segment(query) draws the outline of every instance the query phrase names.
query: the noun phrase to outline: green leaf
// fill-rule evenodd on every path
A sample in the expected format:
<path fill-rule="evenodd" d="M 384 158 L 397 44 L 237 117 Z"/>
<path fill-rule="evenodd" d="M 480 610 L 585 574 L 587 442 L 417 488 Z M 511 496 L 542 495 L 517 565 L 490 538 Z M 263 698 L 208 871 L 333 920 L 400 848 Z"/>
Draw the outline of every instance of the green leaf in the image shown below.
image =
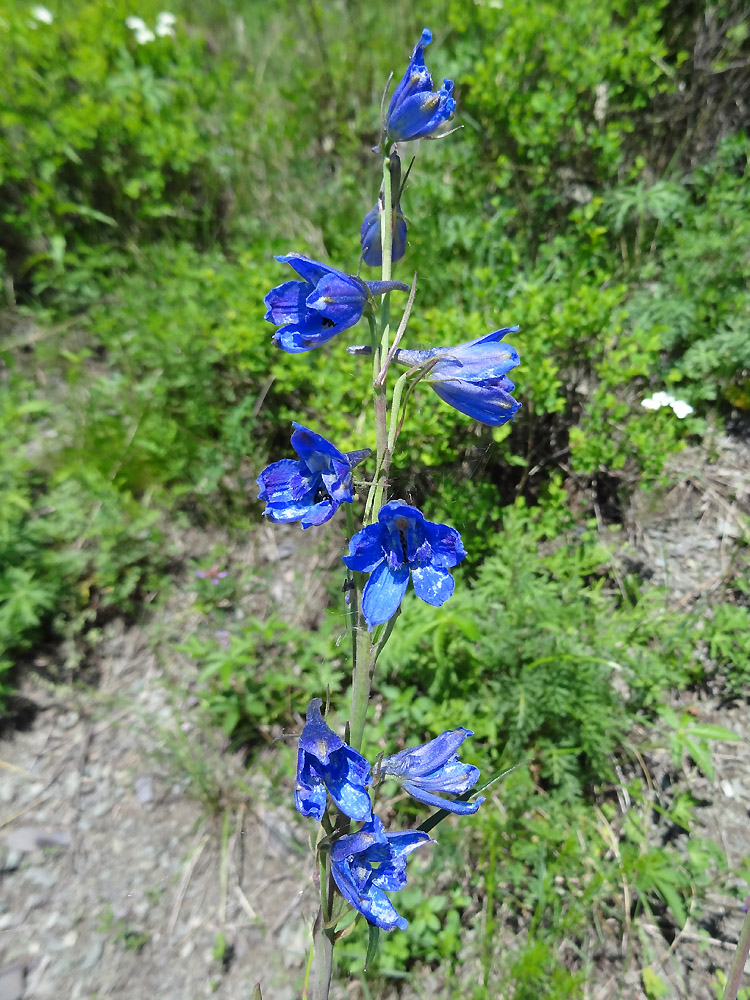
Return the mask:
<path fill-rule="evenodd" d="M 372 924 L 368 924 L 368 943 L 364 967 L 365 972 L 370 968 L 376 957 L 378 949 L 379 937 L 379 928 Z"/>
<path fill-rule="evenodd" d="M 698 723 L 689 727 L 689 732 L 691 736 L 701 739 L 718 740 L 722 741 L 735 742 L 740 741 L 741 737 L 733 731 L 721 725 L 705 723 Z"/>
<path fill-rule="evenodd" d="M 645 993 L 650 1000 L 659 1000 L 668 995 L 670 986 L 649 967 L 643 969 L 641 974 Z"/>

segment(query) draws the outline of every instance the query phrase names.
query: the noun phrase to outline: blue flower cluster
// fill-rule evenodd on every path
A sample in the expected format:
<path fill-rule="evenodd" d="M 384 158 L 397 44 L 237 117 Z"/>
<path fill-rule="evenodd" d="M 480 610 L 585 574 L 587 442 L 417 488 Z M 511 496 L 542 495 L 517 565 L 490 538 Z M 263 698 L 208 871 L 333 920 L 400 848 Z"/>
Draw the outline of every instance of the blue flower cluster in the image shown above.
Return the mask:
<path fill-rule="evenodd" d="M 368 787 L 372 784 L 371 768 L 367 760 L 332 731 L 321 716 L 321 699 L 313 699 L 308 705 L 305 725 L 299 741 L 295 801 L 298 812 L 322 821 L 329 796 L 341 814 L 364 824 L 357 832 L 338 837 L 331 846 L 331 870 L 337 886 L 346 900 L 371 923 L 385 930 L 406 927 L 407 921 L 397 913 L 385 891 L 398 891 L 406 885 L 406 857 L 419 846 L 432 842 L 427 833 L 416 829 L 387 834 L 379 817 L 373 813 Z M 472 804 L 460 799 L 446 799 L 440 794 L 461 795 L 469 791 L 479 779 L 479 769 L 459 760 L 457 751 L 462 742 L 473 733 L 469 729 L 459 728 L 442 734 L 426 744 L 406 749 L 381 761 L 379 777 L 394 777 L 401 781 L 405 790 L 420 802 L 459 814 L 475 813 L 484 800 L 480 796 Z"/>
<path fill-rule="evenodd" d="M 387 894 L 405 887 L 407 855 L 432 840 L 423 829 L 387 832 L 373 809 L 372 790 L 383 780 L 396 780 L 418 803 L 460 815 L 476 813 L 484 798 L 467 799 L 479 778 L 478 768 L 459 760 L 459 749 L 472 730 L 460 727 L 379 760 L 376 767 L 326 725 L 318 698 L 309 702 L 299 745 L 294 802 L 299 813 L 326 825 L 331 874 L 343 898 L 378 929 L 390 930 L 407 926 Z M 433 606 L 442 606 L 454 592 L 453 570 L 466 555 L 459 531 L 448 525 L 427 520 L 418 508 L 394 498 L 372 513 L 375 520 L 354 533 L 343 561 L 350 571 L 369 574 L 362 592 L 361 614 L 370 630 L 382 627 L 396 615 L 411 580 L 417 597 Z M 295 252 L 275 259 L 291 266 L 296 276 L 272 288 L 265 297 L 265 319 L 274 325 L 273 342 L 281 351 L 297 355 L 321 347 L 366 316 L 373 325 L 377 297 L 410 288 L 400 281 L 367 281 Z M 509 327 L 456 346 L 390 352 L 385 367 L 393 360 L 429 384 L 443 401 L 475 420 L 495 427 L 508 422 L 519 409 L 508 373 L 519 364 L 518 352 L 503 339 L 519 327 Z M 342 504 L 354 502 L 354 469 L 371 454 L 369 448 L 343 452 L 328 439 L 295 421 L 290 442 L 297 456 L 270 463 L 256 478 L 265 515 L 275 523 L 299 522 L 304 529 L 329 522 Z M 386 235 L 390 230 L 391 262 L 399 261 L 406 252 L 407 222 L 401 207 L 401 165 L 396 144 L 431 137 L 452 117 L 456 107 L 451 79 L 436 90 L 423 55 L 432 33 L 424 29 L 384 114 L 381 144 L 390 176 L 390 219 L 385 220 Z M 384 191 L 364 218 L 360 231 L 361 261 L 370 266 L 383 265 Z M 330 824 L 328 811 L 332 804 L 344 820 Z M 351 354 L 371 354 L 371 347 L 353 347 Z M 381 648 L 385 630 L 376 634 Z"/>

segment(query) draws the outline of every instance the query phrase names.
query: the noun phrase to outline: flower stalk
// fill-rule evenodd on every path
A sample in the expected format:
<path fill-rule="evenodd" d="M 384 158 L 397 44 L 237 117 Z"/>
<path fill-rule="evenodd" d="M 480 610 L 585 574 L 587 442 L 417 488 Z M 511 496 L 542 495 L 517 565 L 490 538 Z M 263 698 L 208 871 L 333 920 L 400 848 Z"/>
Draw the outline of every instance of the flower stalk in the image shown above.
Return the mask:
<path fill-rule="evenodd" d="M 431 841 L 427 830 L 449 814 L 474 814 L 483 799 L 467 800 L 480 774 L 476 767 L 459 759 L 458 748 L 472 731 L 461 726 L 389 756 L 379 753 L 374 784 L 372 766 L 362 754 L 368 708 L 378 658 L 391 637 L 409 585 L 421 600 L 438 607 L 451 598 L 455 584 L 451 571 L 466 555 L 459 532 L 449 525 L 429 521 L 417 507 L 389 496 L 390 467 L 410 394 L 423 379 L 450 405 L 485 423 L 504 423 L 517 409 L 506 373 L 519 362 L 514 349 L 499 343 L 506 329 L 455 348 L 410 351 L 400 348 L 416 297 L 416 273 L 410 286 L 392 279 L 393 263 L 405 256 L 408 232 L 400 201 L 404 187 L 396 144 L 429 137 L 452 117 L 455 106 L 450 79 L 436 90 L 423 55 L 433 36 L 425 27 L 382 118 L 382 185 L 374 208 L 367 213 L 360 229 L 361 265 L 381 267 L 381 280 L 367 281 L 295 252 L 276 258 L 296 273 L 265 295 L 266 319 L 278 327 L 272 338 L 279 349 L 296 356 L 324 346 L 365 317 L 370 329 L 370 346 L 351 349 L 351 354 L 371 354 L 375 463 L 360 523 L 351 509 L 355 496 L 353 469 L 371 455 L 370 450 L 342 451 L 315 431 L 295 421 L 291 444 L 297 456 L 272 463 L 257 478 L 267 517 L 275 523 L 299 522 L 303 528 L 318 527 L 346 508 L 349 551 L 342 558 L 348 570 L 344 585 L 346 626 L 351 630 L 352 680 L 349 719 L 342 738 L 323 717 L 321 697 L 311 699 L 298 745 L 295 803 L 298 812 L 320 823 L 316 859 L 321 904 L 312 930 L 313 944 L 303 995 L 308 1000 L 328 1000 L 338 928 L 348 905 L 370 925 L 366 965 L 374 959 L 379 932 L 402 929 L 408 924 L 388 896 L 406 885 L 406 856 Z M 375 812 L 371 792 L 382 775 L 400 781 L 414 800 L 439 809 L 416 830 L 387 830 Z M 393 290 L 410 294 L 391 344 L 391 300 Z M 388 373 L 392 361 L 410 369 L 396 381 L 389 406 Z M 357 573 L 369 574 L 364 586 L 357 586 Z"/>
<path fill-rule="evenodd" d="M 745 916 L 741 933 L 726 982 L 722 1000 L 737 1000 L 739 990 L 746 962 L 750 953 L 750 909 Z"/>

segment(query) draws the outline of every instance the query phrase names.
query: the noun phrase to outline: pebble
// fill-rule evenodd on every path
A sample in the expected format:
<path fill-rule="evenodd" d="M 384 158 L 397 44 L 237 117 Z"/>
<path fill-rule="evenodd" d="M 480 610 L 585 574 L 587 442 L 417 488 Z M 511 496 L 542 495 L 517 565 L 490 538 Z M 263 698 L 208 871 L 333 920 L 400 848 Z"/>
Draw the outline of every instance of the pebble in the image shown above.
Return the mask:
<path fill-rule="evenodd" d="M 58 875 L 49 869 L 39 866 L 32 866 L 24 871 L 24 878 L 32 884 L 41 888 L 53 888 L 56 884 L 58 880 Z"/>
<path fill-rule="evenodd" d="M 78 713 L 74 711 L 70 711 L 59 716 L 58 723 L 62 729 L 68 730 L 74 727 L 78 722 L 80 717 Z"/>
<path fill-rule="evenodd" d="M 2 865 L 0 865 L 0 872 L 5 873 L 9 873 L 15 871 L 19 868 L 24 852 L 20 850 L 15 850 L 11 849 L 6 851 Z"/>
<path fill-rule="evenodd" d="M 93 970 L 100 961 L 103 951 L 103 941 L 100 937 L 92 943 L 82 961 L 81 966 L 81 971 L 87 972 Z"/>
<path fill-rule="evenodd" d="M 13 801 L 16 795 L 16 784 L 13 780 L 6 779 L 0 784 L 0 802 L 7 804 Z"/>
<path fill-rule="evenodd" d="M 25 967 L 23 962 L 19 961 L 0 969 L 0 1000 L 20 1000 L 24 993 L 24 981 Z"/>
<path fill-rule="evenodd" d="M 136 779 L 134 787 L 136 795 L 140 804 L 145 806 L 153 802 L 154 798 L 153 783 L 152 779 L 150 775 L 142 775 Z"/>

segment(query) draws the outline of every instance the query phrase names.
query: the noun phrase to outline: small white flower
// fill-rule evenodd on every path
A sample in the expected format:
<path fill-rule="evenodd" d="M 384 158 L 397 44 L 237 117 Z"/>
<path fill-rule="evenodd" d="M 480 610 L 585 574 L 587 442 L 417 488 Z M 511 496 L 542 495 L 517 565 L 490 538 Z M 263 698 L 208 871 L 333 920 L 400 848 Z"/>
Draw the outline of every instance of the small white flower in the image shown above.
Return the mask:
<path fill-rule="evenodd" d="M 678 400 L 670 394 L 663 392 L 657 392 L 651 397 L 641 401 L 641 405 L 647 409 L 656 410 L 666 406 L 671 407 L 676 416 L 681 419 L 694 412 L 693 407 L 685 401 Z"/>
<path fill-rule="evenodd" d="M 158 36 L 162 37 L 169 36 L 174 37 L 175 33 L 174 26 L 176 19 L 174 15 L 168 12 L 160 12 L 157 16 L 155 31 Z"/>
<path fill-rule="evenodd" d="M 125 23 L 127 27 L 134 31 L 139 31 L 148 30 L 145 22 L 140 17 L 134 16 L 130 16 L 125 19 Z"/>
<path fill-rule="evenodd" d="M 665 406 L 671 405 L 673 401 L 673 397 L 664 392 L 657 392 L 652 397 L 642 400 L 641 405 L 648 409 L 657 410 Z"/>
<path fill-rule="evenodd" d="M 53 21 L 53 14 L 45 7 L 41 5 L 37 5 L 31 8 L 32 16 L 38 21 L 47 24 L 51 24 Z"/>
<path fill-rule="evenodd" d="M 136 30 L 135 37 L 138 44 L 142 45 L 151 42 L 155 41 L 155 36 L 153 31 L 146 27 Z"/>
<path fill-rule="evenodd" d="M 671 406 L 676 416 L 680 419 L 682 419 L 690 414 L 694 412 L 694 408 L 686 402 L 681 400 L 673 400 Z"/>

